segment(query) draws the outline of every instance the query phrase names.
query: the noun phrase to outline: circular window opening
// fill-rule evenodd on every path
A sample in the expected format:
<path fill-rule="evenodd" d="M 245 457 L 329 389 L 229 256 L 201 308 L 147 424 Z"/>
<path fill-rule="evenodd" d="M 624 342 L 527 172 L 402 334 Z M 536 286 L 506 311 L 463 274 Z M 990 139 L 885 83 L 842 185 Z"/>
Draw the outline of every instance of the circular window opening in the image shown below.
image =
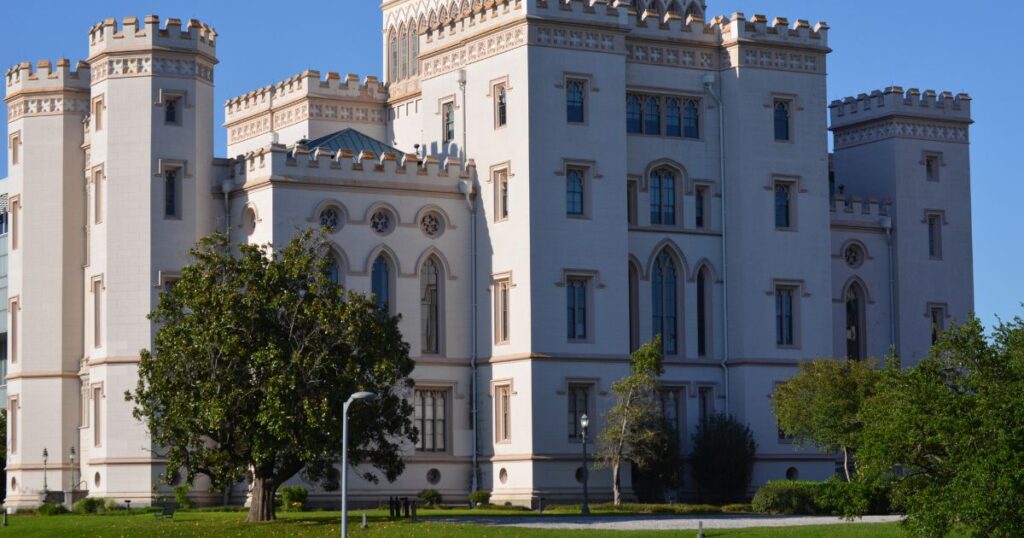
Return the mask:
<path fill-rule="evenodd" d="M 864 251 L 857 245 L 849 245 L 844 251 L 844 259 L 848 266 L 852 268 L 858 267 L 863 263 L 864 257 Z"/>
<path fill-rule="evenodd" d="M 250 236 L 254 234 L 256 226 L 256 216 L 255 212 L 252 208 L 248 208 L 245 212 L 243 219 L 243 227 L 246 233 L 246 234 Z"/>
<path fill-rule="evenodd" d="M 506 484 L 508 479 L 508 473 L 506 469 L 505 468 L 501 468 L 499 472 L 499 480 L 501 484 Z"/>
<path fill-rule="evenodd" d="M 101 483 L 101 476 L 99 472 L 94 473 L 94 485 L 98 488 L 100 487 Z"/>
<path fill-rule="evenodd" d="M 341 223 L 341 213 L 337 208 L 332 206 L 333 207 L 328 207 L 321 211 L 319 218 L 320 226 L 328 230 L 327 231 L 332 233 L 337 231 L 340 227 Z"/>
<path fill-rule="evenodd" d="M 428 471 L 426 476 L 429 483 L 433 485 L 437 484 L 441 478 L 441 474 L 439 470 L 435 468 L 433 468 Z"/>
<path fill-rule="evenodd" d="M 575 472 L 575 478 L 578 483 L 583 483 L 584 479 L 584 471 L 583 467 L 578 467 Z"/>
<path fill-rule="evenodd" d="M 799 479 L 799 472 L 797 468 L 793 467 L 789 467 L 786 471 L 785 475 L 787 480 L 795 481 Z"/>
<path fill-rule="evenodd" d="M 11 488 L 12 492 L 17 492 L 18 490 L 18 483 L 15 477 L 11 477 Z"/>
<path fill-rule="evenodd" d="M 444 231 L 444 220 L 437 212 L 430 212 L 423 216 L 420 223 L 421 231 L 427 236 L 433 238 L 439 237 Z"/>
<path fill-rule="evenodd" d="M 370 220 L 370 225 L 375 232 L 381 235 L 385 235 L 391 232 L 394 226 L 394 218 L 390 211 L 382 209 L 373 213 Z"/>

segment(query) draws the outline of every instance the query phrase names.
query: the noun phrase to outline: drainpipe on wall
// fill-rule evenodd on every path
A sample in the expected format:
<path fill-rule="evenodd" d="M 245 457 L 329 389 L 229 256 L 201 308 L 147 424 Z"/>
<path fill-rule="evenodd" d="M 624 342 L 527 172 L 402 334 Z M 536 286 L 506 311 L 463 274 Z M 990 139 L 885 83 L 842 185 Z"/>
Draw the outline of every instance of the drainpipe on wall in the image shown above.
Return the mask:
<path fill-rule="evenodd" d="M 230 228 L 231 224 L 230 205 L 230 201 L 229 196 L 233 188 L 233 181 L 229 179 L 222 180 L 221 186 L 224 198 L 225 229 L 225 234 L 229 243 L 230 243 L 230 235 L 231 231 Z"/>
<path fill-rule="evenodd" d="M 730 377 L 728 364 L 729 354 L 728 277 L 726 208 L 727 202 L 725 176 L 725 138 L 724 103 L 720 96 L 715 93 L 714 87 L 716 76 L 710 72 L 704 74 L 703 81 L 705 91 L 718 105 L 719 141 L 719 187 L 721 195 L 721 212 L 720 217 L 721 229 L 722 275 L 723 317 L 723 354 L 720 364 L 723 371 L 723 381 L 725 401 L 725 415 L 730 413 Z"/>
<path fill-rule="evenodd" d="M 470 251 L 471 273 L 471 378 L 471 428 L 473 440 L 471 478 L 471 492 L 478 490 L 478 457 L 479 451 L 477 430 L 478 422 L 477 370 L 478 344 L 477 256 L 477 217 L 475 204 L 473 198 L 473 179 L 470 178 L 459 186 L 465 196 L 470 215 L 471 239 Z M 458 82 L 461 95 L 462 125 L 462 148 L 463 160 L 468 161 L 467 140 L 467 133 L 466 70 L 462 69 L 458 71 Z"/>
<path fill-rule="evenodd" d="M 880 219 L 879 223 L 884 229 L 886 234 L 888 253 L 889 291 L 890 333 L 890 353 L 899 356 L 897 342 L 897 321 L 895 289 L 894 260 L 894 240 L 892 232 L 892 218 L 887 216 Z"/>

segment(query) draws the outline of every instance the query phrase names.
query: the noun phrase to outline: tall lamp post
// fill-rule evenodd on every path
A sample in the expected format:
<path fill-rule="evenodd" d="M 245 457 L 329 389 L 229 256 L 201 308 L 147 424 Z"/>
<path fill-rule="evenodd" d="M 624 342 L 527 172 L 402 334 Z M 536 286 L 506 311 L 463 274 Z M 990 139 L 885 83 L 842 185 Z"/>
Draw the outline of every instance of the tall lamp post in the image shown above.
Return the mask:
<path fill-rule="evenodd" d="M 48 492 L 47 473 L 48 451 L 45 447 L 42 452 L 43 467 L 43 471 L 44 475 L 43 476 L 44 480 L 43 489 L 44 493 Z"/>
<path fill-rule="evenodd" d="M 71 446 L 70 451 L 71 477 L 71 486 L 70 490 L 73 492 L 77 487 L 77 483 L 75 479 L 75 468 L 76 450 L 74 446 Z"/>
<path fill-rule="evenodd" d="M 377 398 L 377 394 L 372 392 L 358 392 L 351 395 L 349 399 L 343 404 L 343 446 L 342 455 L 341 484 L 342 493 L 341 538 L 347 538 L 347 516 L 348 512 L 347 501 L 348 469 L 348 459 L 347 455 L 348 441 L 348 410 L 353 401 L 366 399 L 371 400 Z"/>
<path fill-rule="evenodd" d="M 587 450 L 587 432 L 589 424 L 589 419 L 587 415 L 583 414 L 580 419 L 582 439 L 583 463 L 583 501 L 581 514 L 585 516 L 590 514 L 588 494 L 588 480 L 589 476 Z"/>

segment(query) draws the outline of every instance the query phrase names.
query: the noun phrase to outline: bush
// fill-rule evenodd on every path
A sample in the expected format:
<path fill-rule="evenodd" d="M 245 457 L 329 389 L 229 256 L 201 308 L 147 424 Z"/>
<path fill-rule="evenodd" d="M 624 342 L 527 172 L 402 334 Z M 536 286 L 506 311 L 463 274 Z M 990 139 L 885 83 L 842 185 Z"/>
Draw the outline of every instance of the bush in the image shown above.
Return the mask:
<path fill-rule="evenodd" d="M 751 504 L 754 511 L 760 513 L 782 515 L 814 515 L 822 512 L 817 502 L 821 486 L 820 482 L 783 480 L 781 481 L 770 481 L 763 485 L 756 493 Z"/>
<path fill-rule="evenodd" d="M 64 514 L 68 513 L 68 510 L 61 504 L 51 503 L 47 503 L 42 505 L 37 508 L 36 513 L 41 516 L 50 516 Z"/>
<path fill-rule="evenodd" d="M 478 490 L 470 493 L 469 498 L 470 503 L 473 507 L 482 506 L 490 504 L 490 500 L 491 494 L 489 491 Z"/>
<path fill-rule="evenodd" d="M 431 489 L 423 489 L 418 495 L 418 497 L 425 507 L 438 507 L 442 502 L 442 496 L 437 490 Z"/>
<path fill-rule="evenodd" d="M 692 463 L 693 475 L 698 487 L 698 496 L 704 501 L 719 503 L 735 502 L 745 500 L 752 476 L 754 461 L 757 445 L 749 428 L 730 415 L 715 414 L 698 425 L 696 433 L 692 436 L 693 444 Z"/>
<path fill-rule="evenodd" d="M 92 514 L 104 511 L 104 506 L 106 499 L 99 497 L 86 497 L 74 503 L 73 507 L 73 511 L 78 514 Z"/>
<path fill-rule="evenodd" d="M 118 505 L 116 500 L 112 498 L 106 498 L 103 500 L 102 511 L 105 512 L 112 512 L 126 508 Z"/>
<path fill-rule="evenodd" d="M 728 504 L 721 507 L 722 512 L 729 513 L 753 513 L 754 511 L 751 504 L 747 503 L 738 503 L 736 504 Z"/>
<path fill-rule="evenodd" d="M 889 484 L 868 484 L 857 481 L 849 482 L 834 476 L 820 485 L 816 502 L 822 512 L 849 518 L 858 517 L 864 515 L 886 515 L 892 513 L 891 488 Z"/>
<path fill-rule="evenodd" d="M 192 508 L 193 504 L 191 500 L 188 496 L 190 488 L 188 484 L 182 484 L 173 488 L 176 503 L 178 508 L 185 509 Z"/>
<path fill-rule="evenodd" d="M 279 489 L 283 511 L 303 511 L 305 507 L 305 503 L 308 497 L 308 490 L 300 486 L 284 486 Z"/>

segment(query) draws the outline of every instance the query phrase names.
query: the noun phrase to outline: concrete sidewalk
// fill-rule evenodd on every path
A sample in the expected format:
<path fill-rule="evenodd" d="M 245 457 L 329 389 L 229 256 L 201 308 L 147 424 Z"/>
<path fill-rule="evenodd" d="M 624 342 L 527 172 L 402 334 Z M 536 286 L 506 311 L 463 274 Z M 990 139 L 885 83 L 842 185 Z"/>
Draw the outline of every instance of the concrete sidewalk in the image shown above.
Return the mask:
<path fill-rule="evenodd" d="M 469 523 L 481 525 L 549 529 L 587 529 L 631 531 L 636 530 L 688 530 L 697 529 L 699 522 L 703 522 L 703 528 L 709 529 L 808 526 L 815 525 L 860 524 L 888 523 L 901 521 L 903 516 L 867 516 L 850 521 L 831 516 L 776 516 L 754 515 L 653 515 L 606 515 L 586 517 L 578 516 L 493 516 L 433 517 L 429 520 L 453 523 Z"/>

